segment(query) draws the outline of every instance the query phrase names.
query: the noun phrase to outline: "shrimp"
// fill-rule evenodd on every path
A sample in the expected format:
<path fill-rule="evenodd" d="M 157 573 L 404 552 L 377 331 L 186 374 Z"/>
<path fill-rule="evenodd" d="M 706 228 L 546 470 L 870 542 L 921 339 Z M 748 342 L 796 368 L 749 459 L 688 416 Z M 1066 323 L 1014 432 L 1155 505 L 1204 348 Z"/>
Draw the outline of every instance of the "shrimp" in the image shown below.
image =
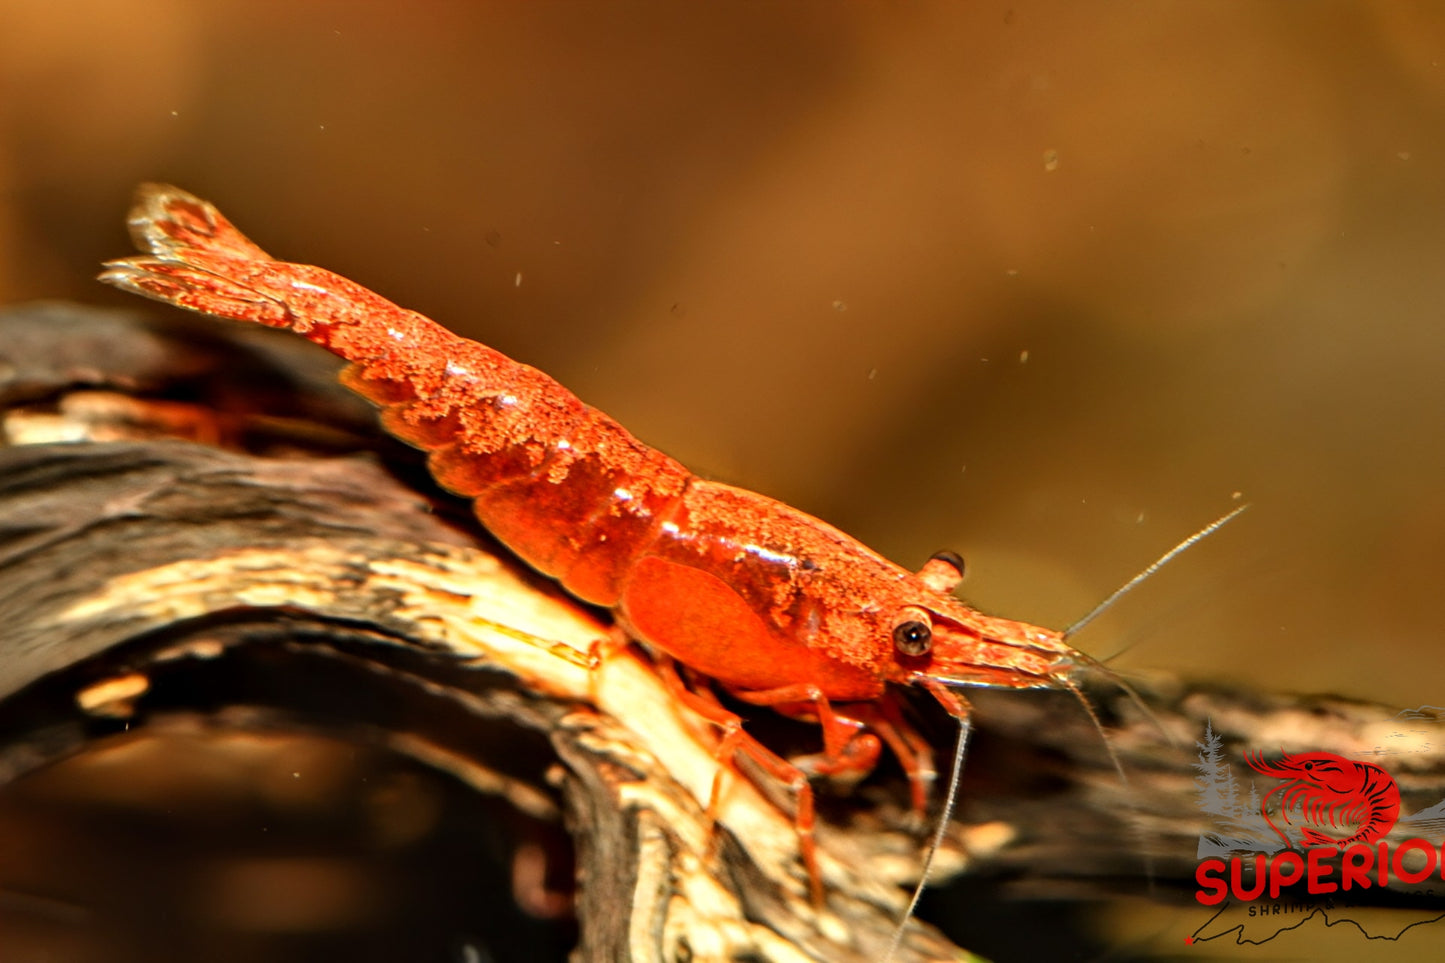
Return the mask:
<path fill-rule="evenodd" d="M 100 280 L 134 293 L 210 315 L 290 329 L 349 361 L 343 383 L 379 405 L 385 430 L 427 453 L 429 469 L 442 488 L 472 500 L 477 519 L 515 554 L 583 601 L 611 609 L 623 630 L 653 651 L 671 693 L 721 729 L 715 757 L 727 768 L 742 754 L 795 793 L 794 828 L 815 904 L 824 904 L 814 841 L 814 798 L 807 771 L 764 746 L 718 701 L 707 680 L 741 701 L 820 725 L 824 749 L 807 766 L 815 774 L 867 774 L 886 743 L 908 774 L 914 810 L 923 811 L 935 772 L 932 750 L 904 718 L 899 687 L 922 686 L 958 723 L 960 761 L 973 710 L 958 688 L 1070 689 L 1088 709 L 1072 675 L 1095 662 L 1066 643 L 1061 632 L 980 613 L 951 594 L 964 572 L 959 556 L 940 551 L 915 573 L 902 568 L 827 523 L 759 493 L 700 478 L 579 399 L 541 371 L 471 341 L 324 268 L 276 261 L 239 232 L 210 204 L 172 186 L 144 185 L 128 220 L 133 240 L 148 255 L 107 262 Z M 715 778 L 708 816 L 717 812 L 719 783 Z"/>
<path fill-rule="evenodd" d="M 1268 810 L 1270 798 L 1282 792 L 1279 813 L 1287 827 L 1290 823 L 1289 812 L 1298 808 L 1306 818 L 1315 824 L 1338 828 L 1341 820 L 1356 827 L 1352 834 L 1338 839 L 1312 827 L 1302 827 L 1301 835 L 1305 845 L 1345 847 L 1360 843 L 1372 843 L 1385 837 L 1396 823 L 1400 808 L 1400 793 L 1395 780 L 1381 768 L 1367 763 L 1351 761 L 1333 753 L 1313 752 L 1292 755 L 1285 753 L 1276 764 L 1265 763 L 1262 754 L 1245 756 L 1246 762 L 1259 773 L 1287 781 L 1269 792 L 1261 802 L 1261 815 L 1287 846 L 1292 844 L 1289 838 L 1271 819 Z"/>

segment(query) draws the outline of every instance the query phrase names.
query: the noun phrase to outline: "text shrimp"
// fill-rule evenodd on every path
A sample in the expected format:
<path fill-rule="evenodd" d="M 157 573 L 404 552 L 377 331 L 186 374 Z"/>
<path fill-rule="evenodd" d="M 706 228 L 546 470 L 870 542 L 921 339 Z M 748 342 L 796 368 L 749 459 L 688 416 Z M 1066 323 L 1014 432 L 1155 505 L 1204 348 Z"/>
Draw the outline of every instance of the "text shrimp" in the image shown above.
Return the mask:
<path fill-rule="evenodd" d="M 950 553 L 938 553 L 917 572 L 909 572 L 824 522 L 764 495 L 700 478 L 581 401 L 544 373 L 467 339 L 328 270 L 275 260 L 243 236 L 212 205 L 172 186 L 146 185 L 129 217 L 132 237 L 148 255 L 109 262 L 101 280 L 135 293 L 211 315 L 291 329 L 350 362 L 342 381 L 380 406 L 385 430 L 428 453 L 429 470 L 444 488 L 473 500 L 478 519 L 518 556 L 586 602 L 609 607 L 629 635 L 649 645 L 675 695 L 721 727 L 718 758 L 726 765 L 740 752 L 796 791 L 799 850 L 816 901 L 823 897 L 813 838 L 813 795 L 805 772 L 755 740 L 706 688 L 710 681 L 737 698 L 821 726 L 823 749 L 809 771 L 826 774 L 870 772 L 886 742 L 909 776 L 914 808 L 923 810 L 934 771 L 932 751 L 904 718 L 898 687 L 922 686 L 960 723 L 962 744 L 972 709 L 959 687 L 1078 689 L 1074 674 L 1095 662 L 1066 644 L 1063 633 L 980 613 L 950 594 L 962 576 L 962 561 Z M 691 688 L 679 677 L 674 660 L 695 680 Z"/>

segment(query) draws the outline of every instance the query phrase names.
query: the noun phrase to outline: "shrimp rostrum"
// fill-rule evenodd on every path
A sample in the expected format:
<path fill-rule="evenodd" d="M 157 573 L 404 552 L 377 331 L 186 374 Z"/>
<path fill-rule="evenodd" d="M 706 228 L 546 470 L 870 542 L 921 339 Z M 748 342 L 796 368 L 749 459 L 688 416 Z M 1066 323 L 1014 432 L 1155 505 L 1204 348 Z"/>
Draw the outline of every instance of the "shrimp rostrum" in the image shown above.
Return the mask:
<path fill-rule="evenodd" d="M 887 743 L 909 776 L 914 808 L 922 810 L 934 772 L 932 750 L 903 717 L 898 687 L 923 686 L 966 731 L 971 709 L 960 687 L 1077 689 L 1070 675 L 1092 661 L 1069 646 L 1060 632 L 982 614 L 952 595 L 963 568 L 958 556 L 939 552 L 915 574 L 895 564 L 834 527 L 765 495 L 700 478 L 577 398 L 549 377 L 322 268 L 276 261 L 241 234 L 212 205 L 172 186 L 143 186 L 129 220 L 132 237 L 146 255 L 108 262 L 101 280 L 144 296 L 219 317 L 290 329 L 347 360 L 343 383 L 381 406 L 385 430 L 428 453 L 429 470 L 445 489 L 473 500 L 478 520 L 512 551 L 581 600 L 610 608 L 625 631 L 655 652 L 664 678 L 677 696 L 719 726 L 718 759 L 728 765 L 739 752 L 796 790 L 800 852 L 817 900 L 822 895 L 813 842 L 813 799 L 806 773 L 752 738 L 707 689 L 708 679 L 737 699 L 820 725 L 824 747 L 808 769 L 821 774 L 866 774 Z"/>

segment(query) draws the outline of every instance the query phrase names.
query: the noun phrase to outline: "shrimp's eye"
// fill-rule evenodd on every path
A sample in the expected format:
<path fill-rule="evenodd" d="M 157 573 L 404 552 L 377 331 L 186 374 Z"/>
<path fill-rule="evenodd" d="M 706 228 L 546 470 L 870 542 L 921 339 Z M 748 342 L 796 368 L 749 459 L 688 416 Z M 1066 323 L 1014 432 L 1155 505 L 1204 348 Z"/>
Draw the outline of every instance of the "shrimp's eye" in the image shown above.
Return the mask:
<path fill-rule="evenodd" d="M 954 569 L 957 573 L 958 578 L 962 578 L 965 573 L 965 563 L 963 558 L 957 553 L 945 550 L 934 553 L 930 558 L 930 561 L 938 561 L 946 563 Z"/>
<path fill-rule="evenodd" d="M 911 619 L 895 625 L 893 632 L 894 643 L 900 653 L 910 656 L 920 656 L 925 654 L 931 649 L 932 641 L 931 627 L 927 622 Z"/>

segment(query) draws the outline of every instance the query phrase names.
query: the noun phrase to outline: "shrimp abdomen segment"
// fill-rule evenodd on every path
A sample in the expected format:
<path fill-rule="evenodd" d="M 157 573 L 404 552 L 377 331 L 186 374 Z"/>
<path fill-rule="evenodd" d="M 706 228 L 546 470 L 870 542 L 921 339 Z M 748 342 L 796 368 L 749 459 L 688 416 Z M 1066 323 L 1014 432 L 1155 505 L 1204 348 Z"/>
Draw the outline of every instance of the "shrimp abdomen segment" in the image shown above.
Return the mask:
<path fill-rule="evenodd" d="M 619 597 L 622 576 L 687 490 L 693 476 L 681 464 L 640 442 L 612 419 L 580 401 L 552 378 L 493 349 L 459 337 L 416 312 L 405 309 L 354 282 L 318 267 L 275 261 L 242 235 L 211 205 L 175 188 L 150 188 L 132 219 L 132 235 L 152 255 L 109 262 L 103 280 L 154 299 L 223 317 L 288 328 L 353 363 L 342 376 L 347 385 L 383 407 L 383 425 L 393 435 L 430 453 L 429 468 L 442 487 L 475 500 L 475 511 L 482 523 L 515 553 L 586 601 L 611 606 Z"/>

